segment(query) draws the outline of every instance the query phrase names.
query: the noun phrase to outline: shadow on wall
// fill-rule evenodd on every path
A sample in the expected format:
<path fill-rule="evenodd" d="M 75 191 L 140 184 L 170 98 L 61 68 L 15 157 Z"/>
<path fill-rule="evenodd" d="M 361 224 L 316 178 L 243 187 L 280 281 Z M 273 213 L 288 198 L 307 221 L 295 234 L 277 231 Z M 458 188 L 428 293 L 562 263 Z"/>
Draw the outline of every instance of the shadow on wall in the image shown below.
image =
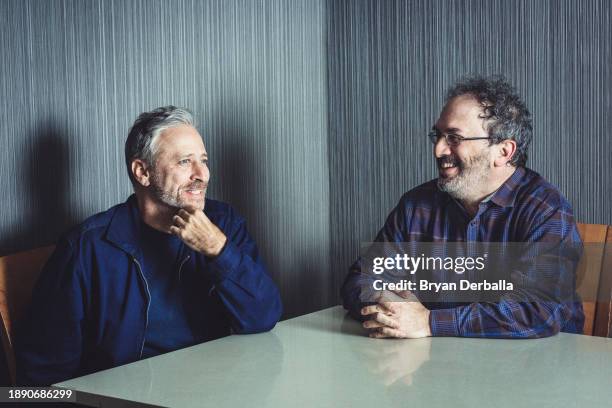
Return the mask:
<path fill-rule="evenodd" d="M 264 125 L 266 120 L 254 120 L 255 117 L 264 118 L 265 112 L 243 112 L 235 101 L 218 104 L 224 108 L 211 116 L 216 118 L 214 127 L 209 130 L 209 135 L 203 134 L 206 145 L 208 140 L 215 140 L 214 149 L 210 156 L 215 165 L 211 170 L 211 196 L 227 202 L 245 218 L 249 233 L 257 243 L 259 253 L 273 279 L 281 291 L 284 308 L 283 318 L 297 314 L 294 309 L 302 305 L 294 303 L 299 294 L 292 290 L 295 285 L 287 285 L 300 277 L 303 271 L 291 267 L 291 276 L 284 275 L 290 265 L 295 265 L 292 254 L 287 251 L 288 242 L 283 240 L 280 233 L 282 220 L 277 217 L 284 213 L 279 200 L 272 199 L 282 186 L 273 185 L 279 178 L 269 176 L 266 172 L 271 170 L 262 166 L 281 166 L 276 158 L 268 163 L 259 156 L 276 149 L 273 143 L 280 143 L 269 138 Z"/>
<path fill-rule="evenodd" d="M 213 183 L 217 185 L 215 191 L 222 191 L 223 200 L 231 204 L 247 220 L 247 224 L 255 231 L 261 231 L 258 224 L 256 208 L 261 197 L 254 196 L 251 187 L 255 181 L 256 164 L 253 159 L 252 140 L 245 134 L 249 131 L 235 126 L 225 127 L 222 136 L 224 140 L 222 156 L 216 158 L 219 162 L 216 168 L 216 174 L 212 175 Z"/>
<path fill-rule="evenodd" d="M 69 138 L 67 130 L 53 119 L 48 119 L 39 122 L 33 129 L 33 134 L 24 139 L 34 141 L 32 148 L 25 155 L 22 168 L 16 168 L 14 177 L 24 183 L 21 190 L 23 194 L 21 203 L 11 203 L 19 211 L 26 211 L 25 217 L 19 216 L 15 222 L 9 227 L 7 231 L 3 231 L 0 243 L 0 256 L 38 247 L 54 244 L 63 232 L 76 223 L 70 208 L 69 192 L 71 180 L 70 173 L 71 168 L 68 141 L 75 138 Z"/>
<path fill-rule="evenodd" d="M 265 108 L 251 105 L 248 112 L 241 110 L 239 102 L 229 101 L 218 105 L 224 108 L 215 114 L 215 126 L 203 135 L 205 144 L 215 146 L 211 149 L 211 161 L 214 165 L 211 171 L 211 197 L 220 199 L 229 203 L 245 218 L 249 232 L 257 243 L 260 253 L 273 279 L 280 289 L 283 300 L 283 319 L 314 311 L 333 304 L 329 292 L 329 266 L 321 264 L 328 258 L 327 240 L 320 242 L 312 237 L 318 232 L 315 227 L 294 219 L 304 213 L 303 209 L 309 205 L 301 196 L 291 196 L 296 190 L 282 183 L 296 182 L 288 178 L 296 171 L 291 167 L 296 165 L 290 153 L 281 156 L 290 140 L 282 139 L 265 127 L 267 122 Z"/>

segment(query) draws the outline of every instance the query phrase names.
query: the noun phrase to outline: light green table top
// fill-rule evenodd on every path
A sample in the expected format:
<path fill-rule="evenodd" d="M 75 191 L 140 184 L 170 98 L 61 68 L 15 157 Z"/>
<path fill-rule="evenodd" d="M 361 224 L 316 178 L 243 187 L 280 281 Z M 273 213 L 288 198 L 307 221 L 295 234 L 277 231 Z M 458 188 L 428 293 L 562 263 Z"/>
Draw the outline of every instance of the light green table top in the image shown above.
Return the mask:
<path fill-rule="evenodd" d="M 280 322 L 272 332 L 252 335 L 235 335 L 57 384 L 84 393 L 88 404 L 102 406 L 128 406 L 125 401 L 172 407 L 283 407 L 477 407 L 484 406 L 507 407 L 593 407 L 612 406 L 612 339 L 566 334 L 535 340 L 506 340 L 450 338 L 404 339 L 369 339 L 358 323 L 347 317 L 340 306 Z"/>

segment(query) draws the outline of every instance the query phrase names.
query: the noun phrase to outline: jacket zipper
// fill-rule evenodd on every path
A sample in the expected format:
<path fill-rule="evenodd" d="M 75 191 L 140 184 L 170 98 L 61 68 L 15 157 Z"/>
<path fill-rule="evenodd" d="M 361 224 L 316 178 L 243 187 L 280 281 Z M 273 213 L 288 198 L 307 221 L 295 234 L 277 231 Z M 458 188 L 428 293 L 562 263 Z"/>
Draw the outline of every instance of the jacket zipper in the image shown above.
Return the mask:
<path fill-rule="evenodd" d="M 141 278 L 145 284 L 145 288 L 147 292 L 147 305 L 145 313 L 145 325 L 142 343 L 139 356 L 141 360 L 143 352 L 145 343 L 146 331 L 148 324 L 148 317 L 151 299 L 151 295 L 149 290 L 148 283 L 142 271 L 142 268 L 139 262 L 136 258 L 132 258 L 136 265 L 139 272 Z M 179 267 L 178 275 L 180 282 L 182 268 L 185 263 L 191 258 L 189 254 L 181 263 Z"/>
<path fill-rule="evenodd" d="M 181 263 L 179 267 L 178 273 L 178 277 L 179 283 L 181 280 L 181 274 L 183 265 L 190 259 L 190 255 L 187 255 L 187 256 Z"/>
<path fill-rule="evenodd" d="M 142 271 L 142 267 L 136 258 L 132 258 L 136 265 L 142 280 L 145 284 L 145 288 L 147 293 L 147 305 L 145 313 L 145 326 L 143 335 L 141 348 L 140 350 L 139 359 L 143 358 L 142 357 L 143 351 L 145 343 L 146 330 L 148 325 L 148 318 L 151 296 L 148 285 L 147 281 Z"/>

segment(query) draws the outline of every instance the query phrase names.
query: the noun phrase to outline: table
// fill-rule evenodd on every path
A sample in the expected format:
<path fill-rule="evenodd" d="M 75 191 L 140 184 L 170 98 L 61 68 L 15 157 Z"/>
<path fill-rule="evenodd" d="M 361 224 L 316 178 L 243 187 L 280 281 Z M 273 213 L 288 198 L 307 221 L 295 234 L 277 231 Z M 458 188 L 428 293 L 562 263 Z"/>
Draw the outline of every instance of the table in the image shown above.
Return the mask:
<path fill-rule="evenodd" d="M 460 338 L 394 339 L 371 339 L 364 336 L 364 330 L 338 306 L 281 322 L 271 332 L 252 335 L 235 335 L 56 384 L 76 391 L 80 402 L 95 406 L 129 406 L 214 407 L 405 407 L 584 407 L 612 406 L 612 339 L 562 333 L 553 337 L 533 340 L 468 339 Z"/>

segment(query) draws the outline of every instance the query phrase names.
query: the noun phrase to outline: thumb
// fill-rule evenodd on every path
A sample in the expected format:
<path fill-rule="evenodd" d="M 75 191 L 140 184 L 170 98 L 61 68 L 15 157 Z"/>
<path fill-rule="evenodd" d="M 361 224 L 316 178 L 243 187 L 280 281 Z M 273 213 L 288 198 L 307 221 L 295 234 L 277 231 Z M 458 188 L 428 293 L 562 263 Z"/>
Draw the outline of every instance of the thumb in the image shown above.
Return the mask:
<path fill-rule="evenodd" d="M 411 292 L 407 290 L 404 290 L 400 291 L 395 291 L 396 294 L 402 298 L 409 301 L 418 301 L 418 300 L 415 295 Z"/>

